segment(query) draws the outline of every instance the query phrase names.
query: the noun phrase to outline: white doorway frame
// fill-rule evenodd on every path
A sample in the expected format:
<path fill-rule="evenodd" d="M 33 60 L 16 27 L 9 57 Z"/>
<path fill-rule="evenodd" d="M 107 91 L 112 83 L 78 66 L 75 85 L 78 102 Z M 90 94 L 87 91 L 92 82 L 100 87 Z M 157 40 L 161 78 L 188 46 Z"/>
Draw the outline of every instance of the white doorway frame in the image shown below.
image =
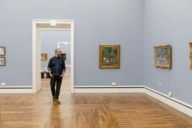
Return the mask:
<path fill-rule="evenodd" d="M 50 24 L 52 20 L 33 20 L 32 23 L 32 88 L 34 93 L 35 93 L 41 89 L 41 81 L 40 72 L 41 68 L 40 64 L 41 64 L 40 58 L 41 50 L 40 35 L 40 31 L 45 30 L 69 30 L 70 28 L 70 33 L 71 51 L 71 83 L 70 81 L 71 88 L 71 92 L 73 92 L 74 88 L 74 21 L 72 20 L 54 20 L 54 25 L 52 25 Z M 69 28 L 66 28 L 67 27 Z M 54 51 L 54 48 L 53 49 Z"/>

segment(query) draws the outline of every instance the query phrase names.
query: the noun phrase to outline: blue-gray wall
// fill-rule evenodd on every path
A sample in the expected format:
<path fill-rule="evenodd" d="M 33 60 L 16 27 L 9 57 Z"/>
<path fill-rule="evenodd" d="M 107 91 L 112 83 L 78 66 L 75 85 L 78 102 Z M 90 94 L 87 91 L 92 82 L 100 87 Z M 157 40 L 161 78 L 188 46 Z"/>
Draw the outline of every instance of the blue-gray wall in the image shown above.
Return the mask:
<path fill-rule="evenodd" d="M 174 97 L 182 101 L 192 104 L 192 98 L 191 94 L 192 86 L 192 71 L 189 70 L 189 51 L 188 44 L 192 39 L 192 8 L 191 9 L 192 1 L 190 0 L 145 0 L 145 44 L 144 50 L 145 70 L 145 85 L 157 90 L 166 94 L 170 91 L 172 91 Z M 173 61 L 172 70 L 158 69 L 153 66 L 153 45 L 170 44 L 172 47 L 173 52 L 172 53 Z M 160 87 L 158 81 L 162 81 L 162 85 Z"/>
<path fill-rule="evenodd" d="M 88 2 L 90 5 L 82 9 L 84 19 L 79 17 L 76 21 L 76 28 L 75 35 L 79 37 L 78 39 L 75 39 L 76 44 L 75 50 L 76 54 L 75 58 L 75 80 L 76 78 L 75 85 L 110 85 L 114 81 L 121 85 L 138 85 L 143 84 L 143 47 L 143 0 L 104 0 L 100 1 L 94 1 Z M 98 68 L 99 59 L 98 58 L 98 52 L 99 44 L 108 43 L 121 44 L 121 68 L 112 70 L 102 70 Z M 86 10 L 90 8 L 90 12 Z M 94 15 L 93 17 L 90 15 Z"/>
<path fill-rule="evenodd" d="M 75 85 L 111 85 L 111 81 L 115 81 L 119 84 L 126 85 L 134 85 L 143 84 L 144 75 L 143 45 L 143 8 L 144 0 L 79 0 L 81 1 L 73 0 L 32 0 L 34 1 L 19 0 L 15 1 L 11 0 L 0 0 L 0 33 L 4 33 L 0 37 L 0 42 L 3 42 L 7 49 L 7 66 L 0 69 L 0 82 L 5 81 L 9 85 L 31 85 L 32 81 L 32 41 L 32 19 L 73 19 L 75 22 L 75 82 L 74 80 Z M 102 70 L 98 69 L 98 45 L 107 42 L 121 45 L 121 69 L 117 70 Z"/>
<path fill-rule="evenodd" d="M 14 2 L 12 1 L 0 0 L 0 35 L 0 45 L 2 45 L 6 46 L 6 60 L 7 66 L 5 67 L 0 67 L 0 82 L 5 82 L 9 85 L 29 85 L 31 86 L 32 81 L 31 76 L 32 78 L 32 60 L 31 62 L 32 54 L 32 47 L 32 32 L 31 28 L 32 28 L 31 20 L 29 20 L 28 11 L 24 11 L 24 7 L 30 6 L 30 4 L 24 6 L 22 3 L 20 4 L 15 1 Z M 17 7 L 20 6 L 23 5 L 23 7 Z"/>
<path fill-rule="evenodd" d="M 57 31 L 49 30 L 47 31 L 41 31 L 40 34 L 41 50 L 42 53 L 47 53 L 48 55 L 48 60 L 46 61 L 41 61 L 41 68 L 43 71 L 46 67 L 47 69 L 49 59 L 55 55 L 55 52 L 54 51 L 57 47 L 58 42 L 70 42 L 70 31 L 63 31 L 65 30 L 59 31 L 61 30 Z M 66 53 L 67 55 L 65 64 L 70 65 L 70 50 L 71 52 L 70 47 L 71 49 L 70 45 L 60 45 L 61 47 L 62 52 Z"/>
<path fill-rule="evenodd" d="M 0 67 L 0 82 L 6 82 L 10 85 L 31 85 L 32 81 L 32 63 L 31 57 L 32 37 L 32 19 L 73 19 L 75 23 L 75 85 L 110 85 L 112 81 L 116 81 L 118 84 L 125 85 L 136 85 L 143 84 L 166 94 L 170 91 L 174 92 L 172 96 L 187 103 L 192 104 L 191 91 L 192 89 L 191 82 L 192 73 L 189 69 L 189 53 L 188 44 L 191 39 L 192 21 L 191 9 L 192 1 L 190 0 L 83 0 L 79 1 L 75 0 L 64 0 L 60 1 L 42 0 L 32 0 L 34 1 L 19 0 L 15 1 L 11 0 L 0 0 L 0 45 L 5 45 L 7 48 L 7 67 Z M 102 70 L 98 69 L 98 50 L 99 44 L 108 43 L 121 44 L 121 69 L 117 70 Z M 173 65 L 172 70 L 160 69 L 155 68 L 153 64 L 153 46 L 161 44 L 171 44 L 173 49 Z M 162 81 L 162 86 L 159 85 L 158 81 Z"/>

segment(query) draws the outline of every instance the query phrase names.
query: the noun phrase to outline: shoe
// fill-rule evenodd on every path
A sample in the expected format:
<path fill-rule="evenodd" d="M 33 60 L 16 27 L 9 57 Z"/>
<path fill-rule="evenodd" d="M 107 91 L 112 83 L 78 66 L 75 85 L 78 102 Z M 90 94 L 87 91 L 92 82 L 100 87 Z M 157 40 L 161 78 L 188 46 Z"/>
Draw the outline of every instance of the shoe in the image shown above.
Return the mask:
<path fill-rule="evenodd" d="M 54 99 L 53 102 L 55 104 L 61 104 L 61 103 L 58 99 Z"/>
<path fill-rule="evenodd" d="M 58 99 L 57 102 L 56 100 L 57 104 L 61 104 L 61 103 Z"/>

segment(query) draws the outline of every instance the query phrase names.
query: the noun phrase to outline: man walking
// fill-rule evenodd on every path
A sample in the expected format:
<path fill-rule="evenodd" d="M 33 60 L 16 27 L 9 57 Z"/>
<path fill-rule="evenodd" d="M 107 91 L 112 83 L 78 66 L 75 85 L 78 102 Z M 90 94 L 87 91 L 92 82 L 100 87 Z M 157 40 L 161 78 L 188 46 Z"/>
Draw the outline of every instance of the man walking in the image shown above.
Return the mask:
<path fill-rule="evenodd" d="M 63 76 L 66 69 L 64 60 L 61 56 L 61 49 L 57 48 L 56 50 L 55 48 L 55 56 L 50 59 L 49 61 L 48 68 L 51 79 L 50 77 L 50 85 L 53 98 L 53 102 L 56 103 L 60 104 L 59 97 L 61 85 Z"/>

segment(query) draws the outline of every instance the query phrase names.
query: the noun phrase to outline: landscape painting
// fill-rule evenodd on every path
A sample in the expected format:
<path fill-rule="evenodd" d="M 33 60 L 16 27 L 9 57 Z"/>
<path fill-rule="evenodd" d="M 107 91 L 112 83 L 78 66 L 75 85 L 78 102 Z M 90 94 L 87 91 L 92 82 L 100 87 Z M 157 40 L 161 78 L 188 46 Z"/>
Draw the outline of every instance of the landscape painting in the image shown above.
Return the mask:
<path fill-rule="evenodd" d="M 120 45 L 100 45 L 99 48 L 99 68 L 102 69 L 119 69 L 120 67 Z"/>
<path fill-rule="evenodd" d="M 154 63 L 155 67 L 160 68 L 164 68 L 171 69 L 172 65 L 172 50 L 170 45 L 162 45 L 160 46 L 155 46 L 154 49 Z"/>

